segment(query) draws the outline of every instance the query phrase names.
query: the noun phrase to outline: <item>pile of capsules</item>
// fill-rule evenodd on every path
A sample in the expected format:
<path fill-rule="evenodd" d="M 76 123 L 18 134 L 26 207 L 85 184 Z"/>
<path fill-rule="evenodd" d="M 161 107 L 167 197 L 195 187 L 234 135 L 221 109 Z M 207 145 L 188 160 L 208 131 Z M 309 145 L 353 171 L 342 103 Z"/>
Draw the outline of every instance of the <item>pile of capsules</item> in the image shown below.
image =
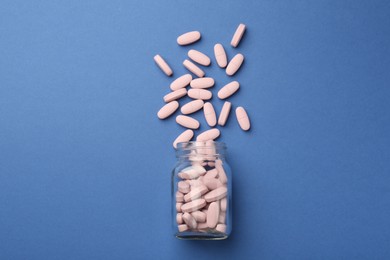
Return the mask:
<path fill-rule="evenodd" d="M 184 232 L 188 230 L 202 232 L 212 229 L 218 232 L 226 233 L 226 215 L 228 204 L 227 196 L 228 192 L 227 184 L 228 180 L 225 172 L 222 166 L 222 160 L 215 160 L 215 168 L 207 171 L 202 165 L 193 165 L 181 170 L 178 176 L 181 180 L 177 185 L 178 190 L 176 193 L 176 220 L 179 232 Z"/>
<path fill-rule="evenodd" d="M 212 98 L 212 92 L 206 89 L 213 87 L 215 82 L 213 78 L 209 77 L 204 77 L 205 73 L 196 63 L 202 66 L 210 66 L 211 60 L 205 53 L 192 49 L 188 51 L 188 59 L 184 59 L 183 66 L 198 78 L 195 78 L 190 74 L 183 75 L 174 80 L 170 85 L 171 92 L 164 96 L 163 98 L 166 103 L 157 113 L 158 119 L 165 119 L 174 113 L 179 107 L 177 100 L 187 95 L 194 100 L 182 106 L 180 110 L 182 114 L 176 117 L 176 122 L 180 125 L 188 129 L 182 133 L 174 140 L 173 145 L 177 149 L 177 143 L 190 141 L 194 135 L 193 129 L 198 129 L 200 125 L 199 121 L 187 115 L 189 115 L 203 108 L 205 118 L 207 123 L 212 129 L 205 131 L 197 136 L 196 141 L 202 141 L 213 140 L 219 137 L 220 133 L 219 129 L 215 128 L 216 124 L 224 126 L 227 120 L 232 106 L 231 102 L 225 101 L 217 121 L 216 112 L 211 102 L 204 102 Z M 244 56 L 240 53 L 236 54 L 229 62 L 224 48 L 222 44 L 218 43 L 214 47 L 214 53 L 216 61 L 219 67 L 226 68 L 226 74 L 231 77 L 239 70 L 244 60 Z M 201 37 L 200 31 L 192 31 L 180 35 L 177 39 L 177 43 L 182 46 L 189 45 L 198 41 Z M 221 88 L 218 92 L 218 98 L 224 100 L 231 96 L 239 89 L 240 85 L 238 81 L 232 81 Z M 240 106 L 235 109 L 237 120 L 241 128 L 245 131 L 250 130 L 250 121 L 246 111 L 243 107 Z M 237 47 L 247 27 L 242 23 L 237 28 L 231 41 L 231 47 Z M 160 55 L 156 55 L 154 59 L 156 63 L 167 76 L 172 76 L 173 72 L 169 65 Z M 185 89 L 190 84 L 190 90 Z"/>

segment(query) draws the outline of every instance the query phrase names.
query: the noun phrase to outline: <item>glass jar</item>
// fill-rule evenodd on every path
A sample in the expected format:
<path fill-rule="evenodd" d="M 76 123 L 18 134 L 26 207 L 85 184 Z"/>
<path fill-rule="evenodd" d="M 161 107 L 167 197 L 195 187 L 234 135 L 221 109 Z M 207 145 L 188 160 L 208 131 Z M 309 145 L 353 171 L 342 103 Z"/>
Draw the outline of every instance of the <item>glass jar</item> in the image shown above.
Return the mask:
<path fill-rule="evenodd" d="M 178 160 L 172 173 L 172 213 L 173 231 L 175 236 L 180 239 L 217 240 L 225 239 L 230 235 L 232 228 L 232 179 L 231 170 L 225 159 L 226 147 L 224 143 L 211 141 L 204 142 L 196 141 L 192 142 L 178 143 L 176 154 Z"/>

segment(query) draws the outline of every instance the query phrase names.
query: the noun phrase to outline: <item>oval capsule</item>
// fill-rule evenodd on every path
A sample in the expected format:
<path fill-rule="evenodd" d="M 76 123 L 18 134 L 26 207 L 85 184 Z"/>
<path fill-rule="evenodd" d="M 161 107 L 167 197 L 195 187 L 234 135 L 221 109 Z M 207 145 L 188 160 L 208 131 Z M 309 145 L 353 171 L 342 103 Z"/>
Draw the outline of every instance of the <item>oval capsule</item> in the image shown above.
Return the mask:
<path fill-rule="evenodd" d="M 154 58 L 154 60 L 159 67 L 167 76 L 171 76 L 173 73 L 172 69 L 170 67 L 163 58 L 159 55 L 155 55 Z"/>
<path fill-rule="evenodd" d="M 209 66 L 211 62 L 211 61 L 209 57 L 203 53 L 199 51 L 193 49 L 188 51 L 188 57 L 192 60 L 201 65 L 205 66 Z"/>
<path fill-rule="evenodd" d="M 245 24 L 243 24 L 241 23 L 237 28 L 235 32 L 231 41 L 231 46 L 236 47 L 237 47 L 240 42 L 242 38 L 246 28 Z"/>
<path fill-rule="evenodd" d="M 216 114 L 213 106 L 210 102 L 206 102 L 203 107 L 205 118 L 207 123 L 210 127 L 214 127 L 215 126 L 217 122 L 216 118 Z"/>
<path fill-rule="evenodd" d="M 195 211 L 190 214 L 195 218 L 195 219 L 197 222 L 201 222 L 202 223 L 206 221 L 206 214 L 204 212 L 200 211 Z"/>
<path fill-rule="evenodd" d="M 205 73 L 205 72 L 196 65 L 190 61 L 186 59 L 183 63 L 184 67 L 194 74 L 198 77 L 200 78 L 204 77 Z"/>
<path fill-rule="evenodd" d="M 209 228 L 215 228 L 218 222 L 219 218 L 220 210 L 219 203 L 215 202 L 213 202 L 209 205 L 207 213 L 207 224 Z"/>
<path fill-rule="evenodd" d="M 191 117 L 182 115 L 178 115 L 176 118 L 176 122 L 180 125 L 187 128 L 194 129 L 198 129 L 200 125 L 199 121 Z"/>
<path fill-rule="evenodd" d="M 195 219 L 192 215 L 187 212 L 182 215 L 183 222 L 184 221 L 187 225 L 188 227 L 192 229 L 196 229 L 197 225 L 197 223 Z"/>
<path fill-rule="evenodd" d="M 190 86 L 197 89 L 200 88 L 209 88 L 213 86 L 215 82 L 213 78 L 209 77 L 206 77 L 202 78 L 198 78 L 194 79 L 190 82 Z"/>
<path fill-rule="evenodd" d="M 235 81 L 234 81 L 227 84 L 219 90 L 218 95 L 219 98 L 221 99 L 225 99 L 229 97 L 235 93 L 239 88 L 240 87 L 239 82 Z"/>
<path fill-rule="evenodd" d="M 222 108 L 220 115 L 218 119 L 218 124 L 222 126 L 224 126 L 230 113 L 231 107 L 231 103 L 227 101 L 226 100 Z"/>
<path fill-rule="evenodd" d="M 195 112 L 201 109 L 202 109 L 203 105 L 204 105 L 204 101 L 199 99 L 198 100 L 194 100 L 190 102 L 189 102 L 181 107 L 181 113 L 186 114 L 190 114 Z"/>
<path fill-rule="evenodd" d="M 238 71 L 242 64 L 244 60 L 244 56 L 243 55 L 239 53 L 240 54 L 235 55 L 231 61 L 229 63 L 226 69 L 226 73 L 228 76 L 232 76 L 233 75 Z"/>
<path fill-rule="evenodd" d="M 192 138 L 194 136 L 194 132 L 191 130 L 189 129 L 187 130 L 182 133 L 175 139 L 173 143 L 173 147 L 176 149 L 177 148 L 177 144 L 181 142 L 189 142 Z"/>
<path fill-rule="evenodd" d="M 227 66 L 227 56 L 225 51 L 223 45 L 218 43 L 214 47 L 214 53 L 217 63 L 219 67 L 224 68 Z"/>
<path fill-rule="evenodd" d="M 184 88 L 180 88 L 182 89 L 179 89 L 170 93 L 169 93 L 163 97 L 163 100 L 166 102 L 170 102 L 174 100 L 178 99 L 186 95 L 187 94 L 187 90 Z"/>
<path fill-rule="evenodd" d="M 190 89 L 188 92 L 188 96 L 194 99 L 197 99 L 208 100 L 212 98 L 212 92 L 205 89 Z"/>
<path fill-rule="evenodd" d="M 183 88 L 187 86 L 188 86 L 192 79 L 192 75 L 190 74 L 185 74 L 173 81 L 170 85 L 170 89 L 173 91 Z"/>
<path fill-rule="evenodd" d="M 165 105 L 158 111 L 157 115 L 159 119 L 164 119 L 168 117 L 174 113 L 178 108 L 179 107 L 179 103 L 176 101 L 171 101 L 171 102 Z"/>
<path fill-rule="evenodd" d="M 212 128 L 214 129 L 207 130 L 203 132 L 198 136 L 196 140 L 199 141 L 204 141 L 213 140 L 219 137 L 220 134 L 220 130 L 216 128 Z"/>
<path fill-rule="evenodd" d="M 236 110 L 236 114 L 237 120 L 242 130 L 247 131 L 250 129 L 250 121 L 248 116 L 244 108 L 242 107 L 237 107 Z"/>
<path fill-rule="evenodd" d="M 200 209 L 201 209 L 206 206 L 206 202 L 205 199 L 199 199 L 186 203 L 181 206 L 181 210 L 184 212 L 191 212 L 196 211 Z"/>
<path fill-rule="evenodd" d="M 180 45 L 188 45 L 193 43 L 197 41 L 201 38 L 201 35 L 199 31 L 190 31 L 192 32 L 188 32 L 181 35 L 177 38 L 177 43 Z"/>
<path fill-rule="evenodd" d="M 228 191 L 227 188 L 228 187 L 222 186 L 207 193 L 204 197 L 204 198 L 207 202 L 211 202 L 219 200 L 225 197 L 226 197 Z"/>

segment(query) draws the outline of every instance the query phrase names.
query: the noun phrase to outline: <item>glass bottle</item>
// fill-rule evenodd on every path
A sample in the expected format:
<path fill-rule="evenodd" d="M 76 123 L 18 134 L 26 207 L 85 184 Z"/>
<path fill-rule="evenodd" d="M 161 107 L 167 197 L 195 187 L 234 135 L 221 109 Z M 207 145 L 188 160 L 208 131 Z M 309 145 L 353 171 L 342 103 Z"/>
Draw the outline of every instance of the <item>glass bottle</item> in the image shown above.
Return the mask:
<path fill-rule="evenodd" d="M 172 173 L 172 217 L 173 231 L 175 236 L 180 239 L 217 240 L 225 239 L 230 235 L 232 228 L 232 177 L 231 170 L 225 158 L 226 152 L 226 146 L 223 142 L 206 141 L 208 142 L 193 141 L 193 142 L 178 143 L 176 152 L 177 162 Z"/>

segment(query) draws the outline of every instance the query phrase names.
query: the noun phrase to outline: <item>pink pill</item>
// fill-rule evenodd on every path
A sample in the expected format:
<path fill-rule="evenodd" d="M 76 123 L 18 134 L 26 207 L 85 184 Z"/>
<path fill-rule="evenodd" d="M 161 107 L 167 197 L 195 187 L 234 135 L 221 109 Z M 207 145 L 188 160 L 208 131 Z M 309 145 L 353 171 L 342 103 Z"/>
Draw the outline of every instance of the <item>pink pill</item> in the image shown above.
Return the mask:
<path fill-rule="evenodd" d="M 171 101 L 171 102 L 165 105 L 158 111 L 157 115 L 159 119 L 164 119 L 168 117 L 174 113 L 178 108 L 179 107 L 179 103 L 176 101 Z"/>
<path fill-rule="evenodd" d="M 203 100 L 199 99 L 198 100 L 194 100 L 190 102 L 189 102 L 181 107 L 181 113 L 186 114 L 190 114 L 195 112 L 203 108 L 204 102 Z"/>
<path fill-rule="evenodd" d="M 241 40 L 246 28 L 245 24 L 240 24 L 237 28 L 231 41 L 231 46 L 235 47 L 239 46 L 238 45 Z"/>
<path fill-rule="evenodd" d="M 190 192 L 184 196 L 185 203 L 186 202 L 187 202 L 195 200 L 201 198 L 202 195 L 208 192 L 208 188 L 204 185 L 200 185 L 202 186 L 192 188 Z"/>
<path fill-rule="evenodd" d="M 176 149 L 177 148 L 177 144 L 181 142 L 189 142 L 192 138 L 194 136 L 194 132 L 191 130 L 187 130 L 182 133 L 175 139 L 173 143 L 173 147 Z"/>
<path fill-rule="evenodd" d="M 193 189 L 200 186 L 203 186 L 203 182 L 200 179 L 204 176 L 200 176 L 198 179 L 192 180 L 187 180 L 191 187 L 189 188 Z"/>
<path fill-rule="evenodd" d="M 231 103 L 227 101 L 226 100 L 223 106 L 218 120 L 218 124 L 222 126 L 224 126 L 226 122 L 230 112 L 231 108 Z"/>
<path fill-rule="evenodd" d="M 178 189 L 181 193 L 185 194 L 189 192 L 190 192 L 190 185 L 184 181 L 179 181 L 178 184 Z"/>
<path fill-rule="evenodd" d="M 248 116 L 244 108 L 242 107 L 237 107 L 236 110 L 236 114 L 237 120 L 242 130 L 247 131 L 250 129 L 250 121 Z"/>
<path fill-rule="evenodd" d="M 215 160 L 216 150 L 215 144 L 213 140 L 209 140 L 205 142 L 206 146 L 206 154 L 208 155 L 207 158 L 209 160 Z M 215 163 L 211 161 L 207 164 L 211 167 L 213 167 L 213 165 L 209 163 Z"/>
<path fill-rule="evenodd" d="M 213 140 L 219 137 L 220 134 L 220 130 L 216 128 L 212 128 L 214 129 L 207 130 L 203 132 L 198 136 L 196 140 L 199 141 L 204 141 Z"/>
<path fill-rule="evenodd" d="M 222 45 L 218 43 L 214 47 L 214 52 L 217 63 L 219 67 L 224 68 L 227 66 L 227 56 L 225 51 Z"/>
<path fill-rule="evenodd" d="M 187 212 L 183 214 L 182 218 L 183 220 L 187 225 L 190 229 L 195 229 L 197 227 L 197 223 L 195 219 L 192 215 Z"/>
<path fill-rule="evenodd" d="M 219 205 L 217 202 L 212 202 L 209 207 L 207 213 L 207 224 L 209 228 L 215 228 L 217 224 L 218 223 L 220 210 Z"/>
<path fill-rule="evenodd" d="M 200 209 L 201 209 L 206 206 L 206 202 L 205 199 L 196 199 L 198 200 L 194 200 L 183 205 L 182 204 L 181 210 L 184 212 L 191 212 L 196 211 Z"/>
<path fill-rule="evenodd" d="M 184 194 L 178 191 L 176 193 L 176 202 L 184 202 Z"/>
<path fill-rule="evenodd" d="M 188 92 L 188 96 L 191 98 L 195 99 L 208 100 L 212 98 L 212 92 L 205 89 L 190 89 Z"/>
<path fill-rule="evenodd" d="M 229 63 L 226 69 L 226 73 L 228 76 L 232 76 L 238 71 L 242 64 L 244 60 L 244 56 L 243 55 L 239 53 L 240 54 L 235 55 L 231 61 Z"/>
<path fill-rule="evenodd" d="M 216 226 L 216 230 L 223 233 L 226 233 L 226 225 L 224 224 L 219 224 Z"/>
<path fill-rule="evenodd" d="M 189 229 L 187 225 L 185 224 L 181 224 L 183 225 L 178 225 L 178 228 L 179 232 L 183 232 L 188 230 Z"/>
<path fill-rule="evenodd" d="M 184 67 L 194 74 L 198 77 L 200 78 L 204 77 L 205 74 L 203 70 L 201 69 L 196 65 L 190 61 L 186 59 L 183 63 Z"/>
<path fill-rule="evenodd" d="M 183 224 L 183 222 L 182 215 L 184 214 L 180 213 L 177 213 L 176 218 L 177 224 Z"/>
<path fill-rule="evenodd" d="M 200 222 L 201 223 L 206 221 L 206 214 L 204 212 L 200 211 L 195 211 L 191 213 L 191 214 L 198 223 Z"/>
<path fill-rule="evenodd" d="M 209 178 L 217 178 L 218 176 L 218 171 L 215 167 L 214 169 L 207 171 L 205 175 L 204 174 L 204 179 Z"/>
<path fill-rule="evenodd" d="M 192 32 L 188 32 L 181 35 L 177 38 L 177 43 L 180 45 L 188 45 L 193 43 L 197 41 L 201 38 L 201 35 L 199 31 L 190 31 Z"/>
<path fill-rule="evenodd" d="M 198 89 L 210 88 L 210 87 L 214 86 L 215 81 L 214 80 L 213 78 L 209 77 L 205 77 L 203 78 L 199 78 L 193 79 L 190 83 L 191 88 Z"/>
<path fill-rule="evenodd" d="M 164 96 L 163 99 L 166 102 L 170 102 L 174 100 L 176 100 L 186 95 L 187 94 L 187 90 L 184 88 L 182 88 L 175 91 L 169 93 Z"/>
<path fill-rule="evenodd" d="M 176 203 L 176 210 L 177 212 L 181 212 L 181 208 L 183 204 L 184 203 Z"/>
<path fill-rule="evenodd" d="M 204 197 L 204 198 L 207 202 L 211 202 L 219 200 L 225 197 L 226 197 L 227 193 L 227 187 L 221 186 L 223 187 L 220 187 L 207 193 Z"/>
<path fill-rule="evenodd" d="M 201 52 L 196 50 L 191 50 L 187 52 L 190 59 L 196 62 L 201 65 L 205 66 L 209 66 L 211 62 L 210 58 L 208 56 Z"/>
<path fill-rule="evenodd" d="M 170 89 L 173 91 L 183 88 L 187 86 L 188 86 L 192 79 L 192 75 L 190 74 L 185 74 L 173 81 L 170 85 Z"/>
<path fill-rule="evenodd" d="M 223 185 L 219 179 L 213 178 L 208 178 L 203 180 L 204 185 L 210 190 L 214 190 L 218 188 L 223 186 Z"/>
<path fill-rule="evenodd" d="M 170 67 L 163 58 L 159 55 L 155 55 L 154 58 L 154 60 L 159 67 L 167 76 L 171 76 L 173 73 L 172 69 Z"/>
<path fill-rule="evenodd" d="M 190 166 L 183 169 L 178 175 L 180 178 L 189 180 L 190 179 L 195 179 L 199 177 L 200 175 L 204 175 L 204 174 L 206 171 L 204 167 L 200 165 L 192 165 L 194 166 Z"/>
<path fill-rule="evenodd" d="M 224 212 L 220 211 L 219 219 L 218 222 L 224 224 L 226 223 L 226 212 Z"/>
<path fill-rule="evenodd" d="M 176 118 L 176 122 L 180 125 L 187 128 L 194 129 L 198 129 L 200 125 L 199 121 L 191 117 L 182 115 L 178 115 Z"/>
<path fill-rule="evenodd" d="M 225 99 L 229 97 L 235 93 L 239 88 L 240 87 L 239 82 L 235 81 L 233 81 L 227 84 L 219 90 L 218 95 L 219 98 L 221 99 Z"/>
<path fill-rule="evenodd" d="M 227 208 L 227 199 L 226 197 L 222 199 L 221 198 L 220 205 L 221 211 L 226 212 Z"/>
<path fill-rule="evenodd" d="M 210 127 L 214 127 L 215 126 L 217 122 L 216 115 L 213 105 L 209 102 L 206 102 L 203 107 L 205 118 L 207 123 Z"/>

